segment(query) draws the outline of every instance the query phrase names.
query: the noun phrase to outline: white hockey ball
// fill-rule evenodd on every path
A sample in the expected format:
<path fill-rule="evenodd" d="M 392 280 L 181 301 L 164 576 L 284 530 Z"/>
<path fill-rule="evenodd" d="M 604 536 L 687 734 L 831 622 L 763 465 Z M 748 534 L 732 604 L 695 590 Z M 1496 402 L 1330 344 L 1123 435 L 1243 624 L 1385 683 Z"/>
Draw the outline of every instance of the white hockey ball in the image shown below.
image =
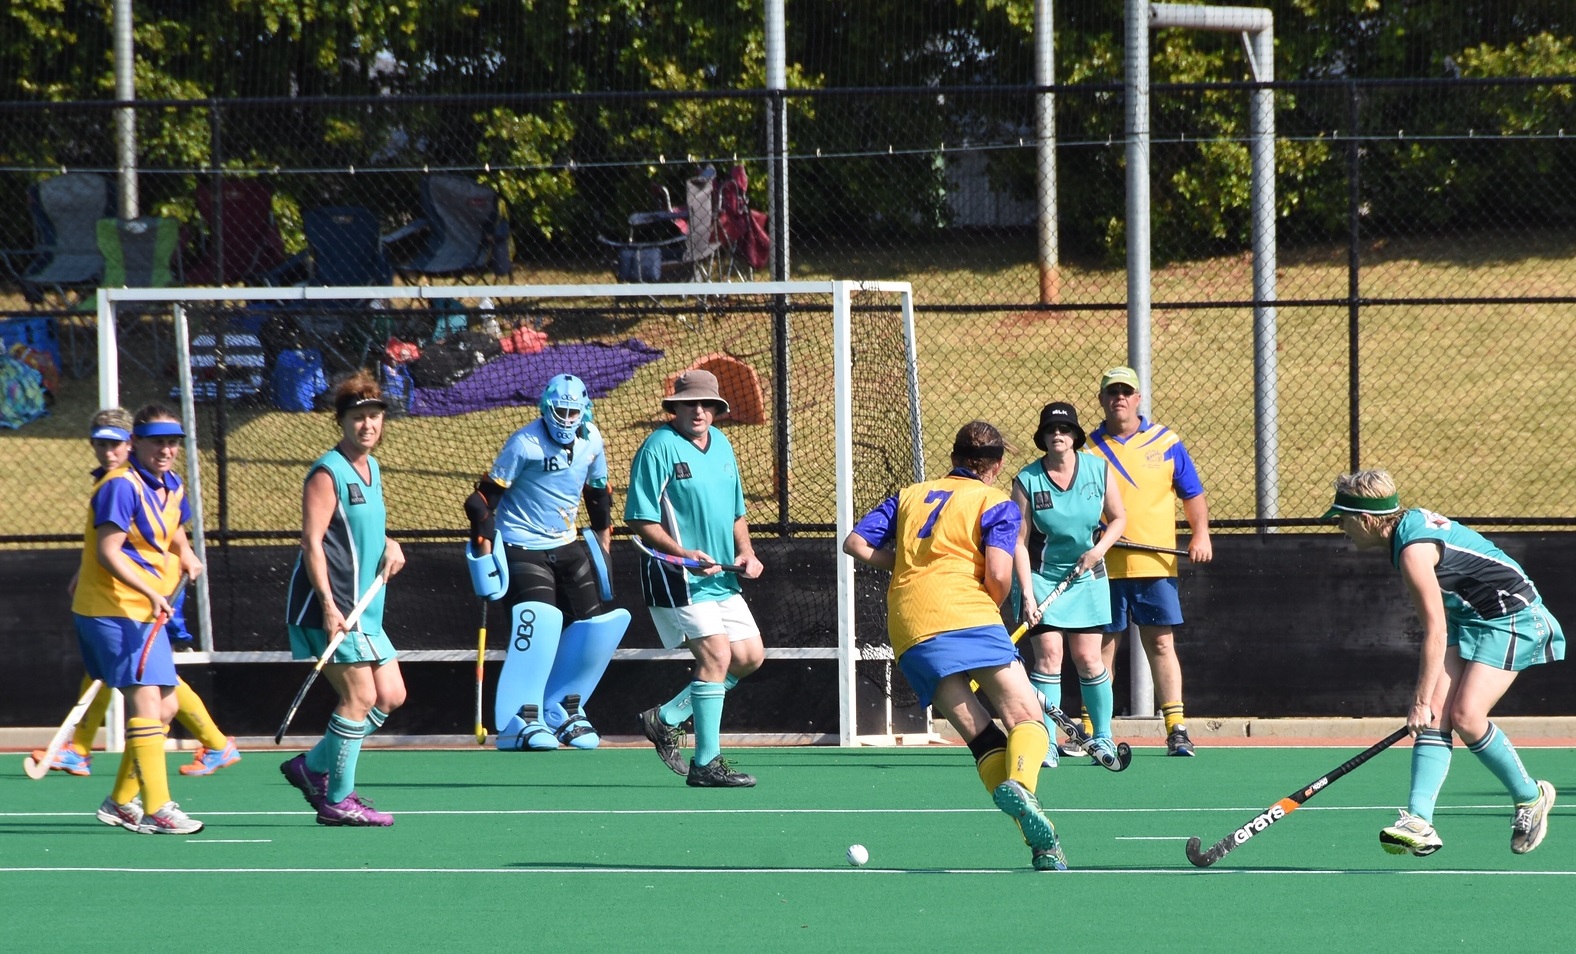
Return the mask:
<path fill-rule="evenodd" d="M 869 854 L 867 850 L 863 845 L 856 844 L 850 846 L 847 850 L 847 859 L 849 863 L 854 866 L 863 866 L 869 861 Z"/>

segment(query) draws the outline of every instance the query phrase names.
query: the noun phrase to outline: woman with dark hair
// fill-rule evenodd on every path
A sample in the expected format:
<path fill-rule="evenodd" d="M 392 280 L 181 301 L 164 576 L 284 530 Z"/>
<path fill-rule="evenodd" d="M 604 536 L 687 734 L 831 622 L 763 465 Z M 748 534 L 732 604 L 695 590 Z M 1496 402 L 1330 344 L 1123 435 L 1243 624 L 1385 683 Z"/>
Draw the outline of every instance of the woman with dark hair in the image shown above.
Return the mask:
<path fill-rule="evenodd" d="M 1006 444 L 995 426 L 975 420 L 957 431 L 952 452 L 952 470 L 940 479 L 912 484 L 862 517 L 843 542 L 843 551 L 863 563 L 892 572 L 888 595 L 888 633 L 899 667 L 918 695 L 920 706 L 935 705 L 966 741 L 976 761 L 976 769 L 998 808 L 1017 821 L 1038 870 L 1067 870 L 1054 828 L 1034 795 L 1040 768 L 1050 746 L 1042 709 L 1002 620 L 999 609 L 1012 584 L 1021 517 L 1019 508 L 993 484 L 1002 472 Z M 970 680 L 979 684 L 1008 729 L 1004 734 L 974 694 Z"/>
<path fill-rule="evenodd" d="M 406 691 L 395 651 L 383 627 L 384 590 L 378 590 L 352 627 L 345 618 L 381 577 L 386 580 L 397 574 L 406 562 L 399 544 L 388 537 L 380 466 L 371 453 L 382 437 L 387 405 L 372 374 L 362 370 L 339 383 L 333 397 L 342 440 L 310 466 L 302 493 L 302 545 L 289 585 L 286 616 L 295 659 L 318 659 L 337 633 L 347 633 L 323 671 L 340 697 L 323 738 L 313 749 L 282 764 L 281 771 L 317 811 L 317 823 L 329 826 L 390 826 L 394 816 L 376 810 L 354 790 L 355 770 L 364 738 L 382 725 L 392 711 L 405 701 Z"/>

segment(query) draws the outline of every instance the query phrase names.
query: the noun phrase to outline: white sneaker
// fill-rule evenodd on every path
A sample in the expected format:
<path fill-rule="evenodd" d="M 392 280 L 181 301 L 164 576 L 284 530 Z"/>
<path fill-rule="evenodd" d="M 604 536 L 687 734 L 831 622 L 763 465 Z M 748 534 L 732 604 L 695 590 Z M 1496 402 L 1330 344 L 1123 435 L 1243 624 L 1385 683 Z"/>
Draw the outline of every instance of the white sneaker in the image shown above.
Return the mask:
<path fill-rule="evenodd" d="M 1070 738 L 1061 742 L 1058 748 L 1062 756 L 1073 758 L 1082 757 L 1088 755 L 1087 748 Z"/>
<path fill-rule="evenodd" d="M 155 812 L 144 815 L 141 825 L 135 830 L 141 834 L 191 834 L 202 830 L 204 826 L 202 822 L 191 818 L 181 811 L 177 803 L 169 801 Z"/>
<path fill-rule="evenodd" d="M 1041 768 L 1053 769 L 1059 767 L 1059 756 L 1058 749 L 1053 743 L 1050 747 L 1045 757 L 1042 761 Z"/>
<path fill-rule="evenodd" d="M 1546 833 L 1546 823 L 1548 815 L 1555 803 L 1556 791 L 1549 782 L 1540 780 L 1536 783 L 1540 794 L 1534 801 L 1517 805 L 1512 827 L 1511 850 L 1519 854 L 1528 853 L 1540 844 Z"/>
<path fill-rule="evenodd" d="M 1379 838 L 1382 847 L 1386 852 L 1397 855 L 1408 853 L 1419 857 L 1431 854 L 1442 848 L 1442 840 L 1432 825 L 1426 820 L 1401 809 L 1396 824 L 1382 829 Z"/>
<path fill-rule="evenodd" d="M 140 795 L 134 797 L 131 802 L 124 804 L 115 803 L 111 797 L 107 796 L 96 811 L 96 818 L 106 825 L 123 827 L 131 831 L 137 831 L 145 816 Z"/>

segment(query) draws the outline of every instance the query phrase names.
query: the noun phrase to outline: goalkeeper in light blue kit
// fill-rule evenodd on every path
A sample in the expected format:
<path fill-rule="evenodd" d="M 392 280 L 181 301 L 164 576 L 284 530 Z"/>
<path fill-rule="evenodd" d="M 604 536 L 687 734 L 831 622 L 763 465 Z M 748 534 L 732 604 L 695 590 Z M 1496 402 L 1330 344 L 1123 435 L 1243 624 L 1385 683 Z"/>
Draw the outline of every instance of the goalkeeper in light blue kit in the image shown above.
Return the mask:
<path fill-rule="evenodd" d="M 612 497 L 607 485 L 607 464 L 602 436 L 593 423 L 593 406 L 584 382 L 565 373 L 550 379 L 539 402 L 541 417 L 513 433 L 464 505 L 472 529 L 466 557 L 477 596 L 503 601 L 509 612 L 509 646 L 496 690 L 497 749 L 508 750 L 594 749 L 601 742 L 584 709 L 630 623 L 629 611 L 605 606 L 613 598 L 606 556 L 610 542 Z M 583 500 L 596 542 L 583 541 L 576 533 L 577 517 Z"/>
<path fill-rule="evenodd" d="M 1383 850 L 1393 854 L 1430 855 L 1443 846 L 1431 821 L 1452 756 L 1452 733 L 1460 736 L 1474 756 L 1504 785 L 1514 804 L 1510 846 L 1515 854 L 1531 852 L 1542 841 L 1557 792 L 1549 782 L 1532 779 L 1508 738 L 1488 717 L 1521 670 L 1564 658 L 1565 638 L 1560 624 L 1547 610 L 1536 587 L 1521 566 L 1483 536 L 1443 516 L 1423 508 L 1401 509 L 1394 479 L 1384 470 L 1367 470 L 1337 477 L 1333 505 L 1326 513 L 1360 549 L 1385 548 L 1411 594 L 1423 629 L 1419 674 L 1406 721 L 1414 737 L 1408 805 L 1378 836 Z"/>

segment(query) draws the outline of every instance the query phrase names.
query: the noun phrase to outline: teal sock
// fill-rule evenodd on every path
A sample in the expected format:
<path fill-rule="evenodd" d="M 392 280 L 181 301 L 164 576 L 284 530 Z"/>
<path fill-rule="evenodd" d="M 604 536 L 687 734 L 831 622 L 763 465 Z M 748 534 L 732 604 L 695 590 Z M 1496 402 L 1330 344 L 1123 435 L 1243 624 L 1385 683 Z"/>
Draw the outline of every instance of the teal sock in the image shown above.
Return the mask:
<path fill-rule="evenodd" d="M 1411 762 L 1411 784 L 1407 811 L 1413 815 L 1431 821 L 1435 811 L 1437 799 L 1448 772 L 1452 756 L 1452 741 L 1449 735 L 1435 729 L 1426 729 L 1417 733 L 1413 742 Z"/>
<path fill-rule="evenodd" d="M 660 720 L 670 726 L 677 726 L 689 719 L 692 713 L 691 690 L 692 684 L 687 684 L 673 699 L 659 707 L 658 714 Z M 733 689 L 740 681 L 738 677 L 728 673 L 723 683 L 724 691 Z"/>
<path fill-rule="evenodd" d="M 1500 780 L 1517 804 L 1532 802 L 1539 797 L 1539 790 L 1535 782 L 1525 770 L 1512 743 L 1493 723 L 1489 723 L 1489 732 L 1476 743 L 1469 745 L 1468 749 Z"/>
<path fill-rule="evenodd" d="M 328 801 L 337 803 L 349 795 L 354 788 L 356 766 L 363 740 L 367 732 L 367 722 L 353 722 L 333 713 L 324 737 L 307 755 L 307 767 L 314 772 L 328 772 Z"/>
<path fill-rule="evenodd" d="M 1047 706 L 1054 706 L 1060 709 L 1062 698 L 1060 673 L 1053 675 L 1030 671 L 1029 676 L 1030 683 L 1044 698 Z M 1047 713 L 1043 718 L 1048 734 L 1053 743 L 1059 730 L 1053 719 Z"/>
<path fill-rule="evenodd" d="M 1114 709 L 1114 700 L 1110 670 L 1103 670 L 1099 675 L 1086 678 L 1080 676 L 1080 690 L 1085 711 L 1093 728 L 1093 737 L 1111 739 L 1111 722 Z"/>
<path fill-rule="evenodd" d="M 696 765 L 706 766 L 720 754 L 720 726 L 726 691 L 726 683 L 710 683 L 697 681 L 690 684 L 690 696 L 693 709 L 695 745 L 693 756 Z"/>
<path fill-rule="evenodd" d="M 369 710 L 367 718 L 367 726 L 366 735 L 370 735 L 382 728 L 389 716 L 389 714 L 374 706 Z"/>

